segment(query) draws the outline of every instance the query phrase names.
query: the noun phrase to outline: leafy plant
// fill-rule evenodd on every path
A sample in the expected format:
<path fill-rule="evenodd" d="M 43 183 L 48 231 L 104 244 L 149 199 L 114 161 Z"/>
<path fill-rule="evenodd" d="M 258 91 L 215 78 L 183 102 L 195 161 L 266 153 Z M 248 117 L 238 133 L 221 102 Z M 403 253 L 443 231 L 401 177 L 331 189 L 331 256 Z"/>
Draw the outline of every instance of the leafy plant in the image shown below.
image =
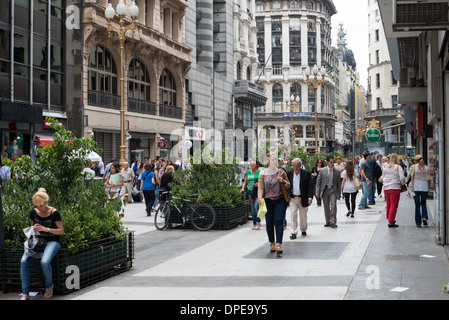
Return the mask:
<path fill-rule="evenodd" d="M 51 126 L 54 130 L 53 143 L 39 150 L 34 160 L 27 155 L 21 157 L 16 162 L 11 164 L 14 179 L 7 181 L 4 185 L 2 201 L 4 213 L 5 241 L 8 246 L 17 246 L 23 245 L 24 239 L 23 229 L 30 225 L 29 214 L 34 207 L 32 197 L 39 188 L 45 188 L 50 198 L 49 205 L 56 208 L 61 215 L 65 234 L 61 237 L 61 244 L 73 253 L 88 246 L 90 242 L 109 237 L 118 237 L 123 234 L 124 228 L 120 220 L 114 212 L 121 204 L 119 200 L 108 201 L 102 180 L 92 180 L 87 185 L 83 179 L 83 168 L 89 163 L 88 154 L 92 151 L 97 151 L 96 142 L 91 138 L 78 138 L 54 120 Z"/>

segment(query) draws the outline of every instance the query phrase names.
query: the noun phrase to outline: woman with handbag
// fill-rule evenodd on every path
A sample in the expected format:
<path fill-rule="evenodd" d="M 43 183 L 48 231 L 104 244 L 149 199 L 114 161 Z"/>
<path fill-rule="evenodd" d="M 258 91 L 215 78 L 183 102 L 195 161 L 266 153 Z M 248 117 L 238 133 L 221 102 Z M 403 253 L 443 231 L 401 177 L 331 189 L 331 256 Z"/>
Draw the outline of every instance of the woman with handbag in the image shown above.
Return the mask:
<path fill-rule="evenodd" d="M 421 227 L 421 223 L 424 225 L 428 225 L 427 220 L 428 220 L 427 203 L 426 203 L 431 184 L 431 179 L 429 167 L 425 163 L 421 155 L 416 155 L 414 159 L 416 163 L 410 168 L 409 185 L 409 190 L 414 199 L 415 205 L 415 221 L 417 227 Z"/>
<path fill-rule="evenodd" d="M 33 195 L 32 201 L 35 207 L 30 213 L 31 226 L 39 233 L 40 241 L 43 250 L 40 264 L 45 280 L 46 290 L 43 299 L 49 299 L 53 297 L 53 292 L 52 271 L 51 262 L 53 258 L 57 253 L 61 247 L 60 240 L 60 236 L 64 234 L 64 231 L 61 217 L 59 213 L 55 208 L 48 206 L 49 197 L 45 189 L 41 188 Z M 30 300 L 29 292 L 30 290 L 30 280 L 29 263 L 33 257 L 25 253 L 21 260 L 20 272 L 22 284 L 22 295 L 21 300 Z"/>
<path fill-rule="evenodd" d="M 382 175 L 383 187 L 386 202 L 387 206 L 386 216 L 388 221 L 388 227 L 393 228 L 398 227 L 395 219 L 400 198 L 400 194 L 405 186 L 405 179 L 404 172 L 399 163 L 398 155 L 396 153 L 392 153 L 388 164 L 385 168 Z"/>
<path fill-rule="evenodd" d="M 266 168 L 260 172 L 258 183 L 258 204 L 262 205 L 262 199 L 264 199 L 267 208 L 267 212 L 265 216 L 267 233 L 270 244 L 270 252 L 277 252 L 278 255 L 283 253 L 282 245 L 285 215 L 288 203 L 286 202 L 289 200 L 287 190 L 291 186 L 285 171 L 277 167 L 278 157 L 273 153 L 267 154 Z"/>
<path fill-rule="evenodd" d="M 250 160 L 250 166 L 248 170 L 245 174 L 243 184 L 240 192 L 243 194 L 246 190 L 252 214 L 253 222 L 252 230 L 260 230 L 260 218 L 256 216 L 258 215 L 259 206 L 257 202 L 258 182 L 260 171 L 260 169 L 256 160 Z"/>
<path fill-rule="evenodd" d="M 360 180 L 358 178 L 358 173 L 352 160 L 346 160 L 345 169 L 342 173 L 341 177 L 342 179 L 341 192 L 345 198 L 345 202 L 348 212 L 346 215 L 348 217 L 354 218 L 354 216 L 356 205 L 356 198 L 358 193 L 358 189 L 356 187 L 360 188 L 361 184 Z"/>

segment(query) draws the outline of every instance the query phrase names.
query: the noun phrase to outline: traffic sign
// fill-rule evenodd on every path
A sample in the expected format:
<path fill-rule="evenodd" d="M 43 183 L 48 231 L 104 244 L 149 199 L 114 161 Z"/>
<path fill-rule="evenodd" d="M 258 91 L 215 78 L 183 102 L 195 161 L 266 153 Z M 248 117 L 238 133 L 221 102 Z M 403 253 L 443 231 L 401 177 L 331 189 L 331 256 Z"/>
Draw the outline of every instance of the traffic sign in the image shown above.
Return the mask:
<path fill-rule="evenodd" d="M 372 142 L 377 142 L 380 140 L 381 136 L 381 132 L 376 128 L 371 128 L 367 130 L 365 136 L 367 140 L 367 141 Z"/>

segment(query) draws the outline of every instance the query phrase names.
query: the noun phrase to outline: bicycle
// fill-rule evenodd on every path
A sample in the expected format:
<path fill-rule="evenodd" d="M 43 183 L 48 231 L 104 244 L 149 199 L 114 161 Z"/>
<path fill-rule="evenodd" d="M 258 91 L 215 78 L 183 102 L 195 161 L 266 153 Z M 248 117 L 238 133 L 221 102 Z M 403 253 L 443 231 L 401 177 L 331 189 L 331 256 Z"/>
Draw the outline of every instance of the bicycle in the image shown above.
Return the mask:
<path fill-rule="evenodd" d="M 215 223 L 216 217 L 216 212 L 209 204 L 198 204 L 194 205 L 194 201 L 198 198 L 198 195 L 190 195 L 188 199 L 184 199 L 171 196 L 173 195 L 168 191 L 164 191 L 159 194 L 167 198 L 160 205 L 156 212 L 154 222 L 156 229 L 163 230 L 167 228 L 171 222 L 170 219 L 171 214 L 170 205 L 171 205 L 178 211 L 182 218 L 182 226 L 184 227 L 187 221 L 191 222 L 194 228 L 200 231 L 206 231 L 212 228 Z M 177 206 L 174 200 L 180 200 L 182 205 Z M 184 212 L 181 209 L 185 207 L 187 208 Z"/>

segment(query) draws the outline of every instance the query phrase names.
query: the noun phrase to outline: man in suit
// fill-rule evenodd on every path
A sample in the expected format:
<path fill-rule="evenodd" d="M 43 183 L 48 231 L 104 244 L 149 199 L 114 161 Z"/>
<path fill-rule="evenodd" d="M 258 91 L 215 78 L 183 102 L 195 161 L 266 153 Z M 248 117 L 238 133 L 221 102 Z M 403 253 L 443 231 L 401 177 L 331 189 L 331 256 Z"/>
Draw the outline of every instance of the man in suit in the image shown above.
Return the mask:
<path fill-rule="evenodd" d="M 308 208 L 312 202 L 313 196 L 313 186 L 310 172 L 301 168 L 302 164 L 299 158 L 292 159 L 292 168 L 287 174 L 290 184 L 288 191 L 290 195 L 290 201 L 289 203 L 291 215 L 291 228 L 292 230 L 290 239 L 296 239 L 298 231 L 298 210 L 299 212 L 300 229 L 303 236 L 307 235 L 306 231 L 307 229 L 307 216 Z"/>
<path fill-rule="evenodd" d="M 316 197 L 322 199 L 324 206 L 326 224 L 323 226 L 328 227 L 337 228 L 337 198 L 339 201 L 341 194 L 341 182 L 340 173 L 334 166 L 335 161 L 333 156 L 328 156 L 326 162 L 327 160 L 327 167 L 321 170 L 320 171 L 317 179 L 316 186 Z"/>

